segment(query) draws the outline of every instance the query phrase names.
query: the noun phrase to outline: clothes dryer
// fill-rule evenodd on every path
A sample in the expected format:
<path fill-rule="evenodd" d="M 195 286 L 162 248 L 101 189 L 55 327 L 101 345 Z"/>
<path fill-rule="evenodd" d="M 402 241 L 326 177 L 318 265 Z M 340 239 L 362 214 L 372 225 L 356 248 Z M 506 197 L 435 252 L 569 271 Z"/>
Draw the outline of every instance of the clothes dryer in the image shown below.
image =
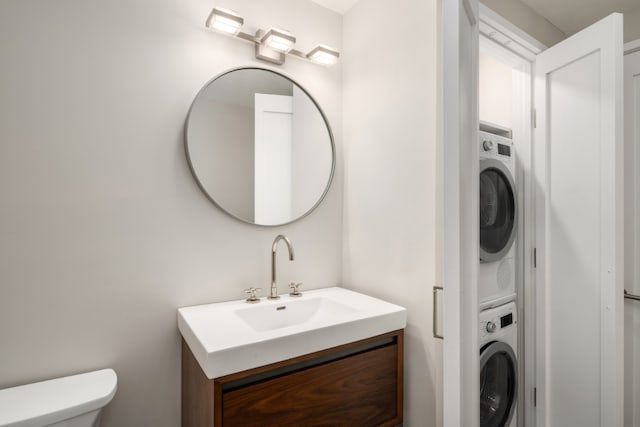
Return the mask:
<path fill-rule="evenodd" d="M 517 327 L 517 308 L 515 303 L 511 302 L 501 306 L 482 311 L 479 316 L 480 320 L 479 342 L 480 346 L 480 427 L 517 427 L 518 362 L 517 357 L 518 340 Z"/>
<path fill-rule="evenodd" d="M 499 305 L 515 299 L 516 292 L 515 279 L 515 245 L 517 230 L 517 198 L 515 176 L 516 167 L 514 145 L 511 139 L 480 131 L 479 136 L 480 161 L 479 192 L 480 229 L 479 234 L 480 245 L 479 288 L 480 309 Z"/>

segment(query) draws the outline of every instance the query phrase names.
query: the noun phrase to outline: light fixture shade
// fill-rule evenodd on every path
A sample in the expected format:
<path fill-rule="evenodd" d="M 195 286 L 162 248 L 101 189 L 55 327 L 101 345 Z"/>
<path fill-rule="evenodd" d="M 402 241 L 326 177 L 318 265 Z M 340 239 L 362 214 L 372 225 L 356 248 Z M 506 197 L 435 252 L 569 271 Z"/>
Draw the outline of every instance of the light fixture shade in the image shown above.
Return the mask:
<path fill-rule="evenodd" d="M 293 47 L 297 39 L 290 33 L 288 31 L 277 28 L 271 28 L 265 33 L 260 42 L 265 45 L 271 49 L 281 52 L 286 53 L 290 51 Z"/>
<path fill-rule="evenodd" d="M 307 54 L 307 58 L 321 65 L 330 66 L 336 63 L 338 59 L 340 54 L 337 50 L 332 48 L 325 45 L 319 45 L 314 48 Z"/>
<path fill-rule="evenodd" d="M 243 18 L 233 11 L 215 6 L 212 10 L 206 22 L 206 26 L 231 35 L 237 35 L 242 27 L 244 21 Z"/>

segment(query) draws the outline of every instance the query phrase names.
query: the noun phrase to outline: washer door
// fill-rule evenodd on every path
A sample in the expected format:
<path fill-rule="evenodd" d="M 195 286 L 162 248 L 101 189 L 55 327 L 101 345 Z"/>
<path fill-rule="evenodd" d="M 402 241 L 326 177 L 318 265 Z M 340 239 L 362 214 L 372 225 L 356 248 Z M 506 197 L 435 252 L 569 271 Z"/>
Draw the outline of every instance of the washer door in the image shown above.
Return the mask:
<path fill-rule="evenodd" d="M 508 427 L 512 417 L 516 403 L 517 383 L 517 364 L 514 351 L 507 343 L 495 341 L 484 346 L 480 353 L 480 427 Z"/>
<path fill-rule="evenodd" d="M 515 240 L 516 230 L 517 207 L 514 181 L 512 176 L 504 163 L 494 159 L 480 159 L 480 195 L 479 199 L 480 207 L 480 260 L 484 262 L 498 261 L 506 255 Z"/>

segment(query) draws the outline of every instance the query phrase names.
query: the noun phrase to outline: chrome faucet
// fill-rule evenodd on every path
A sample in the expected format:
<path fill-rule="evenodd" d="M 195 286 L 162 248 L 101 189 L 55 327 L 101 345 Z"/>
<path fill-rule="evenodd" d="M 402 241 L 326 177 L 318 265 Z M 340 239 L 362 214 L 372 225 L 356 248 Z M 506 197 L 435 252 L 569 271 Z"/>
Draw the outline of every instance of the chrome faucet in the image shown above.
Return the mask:
<path fill-rule="evenodd" d="M 292 261 L 295 259 L 294 252 L 291 242 L 286 236 L 279 234 L 281 235 L 276 236 L 272 245 L 271 258 L 272 275 L 271 276 L 271 290 L 268 299 L 276 299 L 280 298 L 278 294 L 276 282 L 276 252 L 278 244 L 282 239 L 286 243 L 289 254 L 289 260 Z"/>

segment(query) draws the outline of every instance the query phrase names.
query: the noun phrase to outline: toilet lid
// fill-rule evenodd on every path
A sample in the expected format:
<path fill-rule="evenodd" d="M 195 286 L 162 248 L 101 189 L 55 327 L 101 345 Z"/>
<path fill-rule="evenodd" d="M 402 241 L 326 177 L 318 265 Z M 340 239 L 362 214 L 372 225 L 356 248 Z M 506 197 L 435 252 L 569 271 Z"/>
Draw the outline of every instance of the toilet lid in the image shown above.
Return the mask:
<path fill-rule="evenodd" d="M 117 386 L 117 375 L 111 368 L 97 371 L 30 384 L 0 390 L 0 427 L 13 427 L 41 425 L 47 425 L 99 409 L 109 403 L 115 394 Z"/>

